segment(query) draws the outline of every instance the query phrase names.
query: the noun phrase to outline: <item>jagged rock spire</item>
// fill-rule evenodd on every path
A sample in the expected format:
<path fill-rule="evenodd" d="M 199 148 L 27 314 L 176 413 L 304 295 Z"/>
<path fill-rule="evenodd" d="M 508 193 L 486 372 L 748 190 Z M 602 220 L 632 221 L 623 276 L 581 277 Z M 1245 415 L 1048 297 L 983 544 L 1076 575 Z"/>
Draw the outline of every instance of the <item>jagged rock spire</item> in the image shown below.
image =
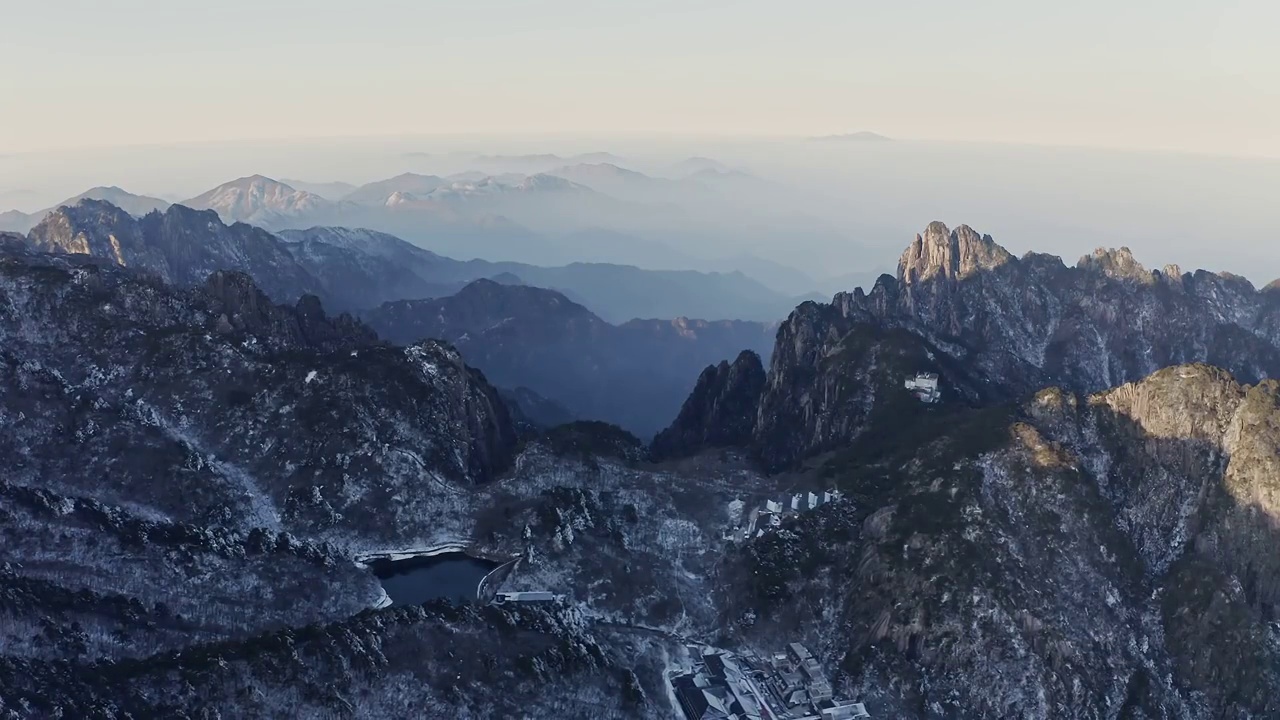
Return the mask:
<path fill-rule="evenodd" d="M 980 235 L 967 225 L 961 225 L 951 231 L 942 222 L 934 221 L 927 226 L 923 233 L 917 235 L 900 259 L 898 273 L 899 280 L 905 283 L 915 283 L 939 277 L 955 280 L 962 279 L 982 270 L 988 270 L 1014 260 L 1013 256 L 993 240 L 990 235 Z"/>
<path fill-rule="evenodd" d="M 1128 247 L 1112 248 L 1104 248 L 1098 247 L 1092 254 L 1084 256 L 1077 263 L 1077 268 L 1098 272 L 1112 278 L 1145 281 L 1153 280 L 1153 275 L 1135 258 Z"/>

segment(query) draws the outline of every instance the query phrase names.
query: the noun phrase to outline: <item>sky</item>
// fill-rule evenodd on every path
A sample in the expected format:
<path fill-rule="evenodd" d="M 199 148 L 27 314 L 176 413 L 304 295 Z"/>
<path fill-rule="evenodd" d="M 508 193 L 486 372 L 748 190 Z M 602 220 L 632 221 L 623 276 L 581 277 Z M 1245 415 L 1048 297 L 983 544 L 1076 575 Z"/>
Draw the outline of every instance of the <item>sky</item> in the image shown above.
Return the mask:
<path fill-rule="evenodd" d="M 705 136 L 801 136 L 868 130 L 899 138 L 1163 150 L 1251 157 L 1280 157 L 1280 46 L 1271 36 L 1280 23 L 1280 4 L 1270 0 L 1081 0 L 1054 4 L 1021 0 L 788 0 L 649 0 L 633 3 L 608 0 L 164 0 L 0 0 L 0 43 L 6 59 L 0 66 L 0 153 L 191 142 L 429 134 L 591 134 Z"/>

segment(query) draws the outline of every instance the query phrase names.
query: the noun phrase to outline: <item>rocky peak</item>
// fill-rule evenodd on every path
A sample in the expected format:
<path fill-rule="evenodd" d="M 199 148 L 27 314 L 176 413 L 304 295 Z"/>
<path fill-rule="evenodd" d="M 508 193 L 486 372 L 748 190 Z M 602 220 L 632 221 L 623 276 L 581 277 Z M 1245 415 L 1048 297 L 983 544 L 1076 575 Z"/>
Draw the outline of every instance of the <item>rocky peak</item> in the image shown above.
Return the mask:
<path fill-rule="evenodd" d="M 193 286 L 202 283 L 215 271 L 239 271 L 248 273 L 264 291 L 277 300 L 292 302 L 303 294 L 322 292 L 321 283 L 298 264 L 282 240 L 262 229 L 244 224 L 224 225 L 216 212 L 176 205 L 137 218 L 107 202 L 84 198 L 74 206 L 61 208 L 49 214 L 30 234 L 29 241 L 34 248 L 45 252 L 87 255 L 118 265 L 147 270 L 176 285 Z"/>
<path fill-rule="evenodd" d="M 120 208 L 108 202 L 85 197 L 72 206 L 63 206 L 51 212 L 32 229 L 28 237 L 31 246 L 43 252 L 66 254 L 87 255 L 108 260 L 118 265 L 142 267 L 169 279 L 168 269 L 149 252 L 136 219 Z"/>
<path fill-rule="evenodd" d="M 303 295 L 294 307 L 274 304 L 249 275 L 241 272 L 217 271 L 212 274 L 200 289 L 211 302 L 211 314 L 217 318 L 216 327 L 220 332 L 249 332 L 282 347 L 304 347 L 334 349 L 354 348 L 378 343 L 377 335 L 371 329 L 346 314 L 331 319 L 326 314 L 319 298 L 312 294 Z"/>
<path fill-rule="evenodd" d="M 731 363 L 724 361 L 705 369 L 700 376 L 694 390 L 684 404 L 672 425 L 658 434 L 651 445 L 654 458 L 665 458 L 689 456 L 705 448 L 730 447 L 744 447 L 750 443 L 766 375 L 759 355 L 751 351 L 744 351 Z"/>
<path fill-rule="evenodd" d="M 256 224 L 269 225 L 286 218 L 291 218 L 329 208 L 333 204 L 313 193 L 297 190 L 281 182 L 259 175 L 253 175 L 228 182 L 194 198 L 184 201 L 183 205 L 202 210 L 214 210 L 227 222 L 241 221 Z"/>
<path fill-rule="evenodd" d="M 1149 437 L 1210 440 L 1216 443 L 1223 435 L 1232 415 L 1245 392 L 1230 373 L 1220 368 L 1201 363 L 1164 368 L 1138 381 L 1120 386 L 1090 397 L 1091 404 L 1108 408 L 1110 412 L 1127 419 Z"/>
<path fill-rule="evenodd" d="M 1084 271 L 1095 272 L 1110 278 L 1134 280 L 1140 282 L 1149 282 L 1153 281 L 1153 275 L 1140 263 L 1136 260 L 1128 247 L 1122 247 L 1118 249 L 1100 248 L 1094 250 L 1092 254 L 1083 257 L 1077 262 L 1077 267 Z"/>
<path fill-rule="evenodd" d="M 951 280 L 960 280 L 985 270 L 990 270 L 1016 259 L 988 235 L 980 235 L 967 225 L 960 225 L 953 231 L 941 222 L 935 221 L 929 224 L 923 233 L 917 235 L 914 242 L 909 246 L 900 259 L 898 273 L 899 280 L 907 284 L 920 283 L 936 278 Z"/>

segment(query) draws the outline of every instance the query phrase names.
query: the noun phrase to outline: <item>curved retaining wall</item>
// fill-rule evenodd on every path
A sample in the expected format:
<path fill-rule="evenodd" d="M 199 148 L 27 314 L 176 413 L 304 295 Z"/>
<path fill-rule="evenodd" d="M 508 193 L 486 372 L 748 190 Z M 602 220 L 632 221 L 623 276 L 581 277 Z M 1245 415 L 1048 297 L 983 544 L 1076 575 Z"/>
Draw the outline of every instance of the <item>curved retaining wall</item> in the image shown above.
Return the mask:
<path fill-rule="evenodd" d="M 496 595 L 497 589 L 510 575 L 518 564 L 523 559 L 523 555 L 518 555 L 517 557 L 495 568 L 482 579 L 477 588 L 477 602 L 484 604 L 490 603 Z"/>

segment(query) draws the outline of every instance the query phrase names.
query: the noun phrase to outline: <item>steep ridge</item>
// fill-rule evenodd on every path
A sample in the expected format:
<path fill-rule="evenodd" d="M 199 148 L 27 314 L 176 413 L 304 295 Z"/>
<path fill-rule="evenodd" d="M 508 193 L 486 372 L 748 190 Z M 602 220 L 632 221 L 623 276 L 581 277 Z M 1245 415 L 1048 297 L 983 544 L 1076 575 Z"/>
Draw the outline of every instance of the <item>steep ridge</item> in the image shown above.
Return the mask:
<path fill-rule="evenodd" d="M 97 186 L 51 207 L 28 214 L 16 210 L 0 213 L 0 231 L 5 231 L 27 233 L 51 213 L 64 206 L 73 206 L 85 199 L 95 200 L 110 203 L 136 217 L 140 217 L 155 211 L 164 211 L 170 206 L 168 202 L 158 198 L 136 195 L 115 186 Z"/>
<path fill-rule="evenodd" d="M 194 289 L 174 289 L 150 274 L 81 256 L 40 254 L 0 236 L 0 453 L 6 460 L 0 499 L 0 715 L 22 717 L 181 717 L 216 711 L 241 717 L 290 715 L 400 717 L 430 712 L 449 717 L 663 717 L 660 650 L 602 634 L 578 607 L 380 607 L 387 597 L 370 572 L 352 562 L 363 551 L 470 543 L 484 556 L 509 557 L 523 550 L 524 517 L 498 526 L 515 536 L 500 546 L 476 524 L 491 513 L 543 512 L 565 483 L 615 484 L 619 470 L 565 468 L 554 454 L 530 450 L 520 480 L 491 482 L 516 466 L 517 430 L 494 389 L 449 346 L 433 341 L 391 348 L 350 317 L 329 318 L 312 295 L 291 306 L 274 304 L 242 273 L 218 273 Z M 664 557 L 657 526 L 629 530 L 632 567 L 681 568 Z M 628 508 L 658 517 L 675 509 L 664 493 L 627 489 Z M 668 582 L 661 576 L 641 578 L 636 606 Z"/>
<path fill-rule="evenodd" d="M 658 434 L 651 444 L 655 457 L 682 457 L 705 447 L 731 447 L 748 445 L 751 441 L 760 399 L 767 378 L 759 354 L 745 349 L 731 364 L 726 360 L 705 369 L 672 425 Z"/>
<path fill-rule="evenodd" d="M 941 223 L 932 223 L 902 256 L 897 279 L 882 278 L 869 295 L 838 296 L 835 302 L 893 324 L 902 324 L 939 343 L 954 347 L 953 352 L 1002 377 L 1044 376 L 1025 388 L 1060 383 L 1080 391 L 1093 391 L 1138 379 L 1168 365 L 1201 361 L 1221 366 L 1249 381 L 1280 374 L 1280 318 L 1280 301 L 1270 293 L 1258 292 L 1244 278 L 1201 271 L 1182 274 L 1176 266 L 1153 272 L 1142 267 L 1127 249 L 1096 251 L 1068 268 L 1058 258 L 1030 253 L 1015 259 L 988 236 L 979 236 L 965 225 L 949 232 Z"/>
<path fill-rule="evenodd" d="M 329 318 L 315 297 L 274 305 L 243 273 L 219 273 L 189 290 L 164 286 L 154 277 L 82 256 L 34 254 L 0 238 L 0 417 L 0 456 L 10 460 L 0 493 L 0 710 L 21 716 L 190 716 L 213 702 L 223 714 L 397 717 L 428 711 L 447 717 L 668 717 L 663 673 L 690 640 L 766 653 L 802 639 L 831 673 L 839 694 L 865 700 L 876 718 L 1271 718 L 1280 713 L 1280 560 L 1280 383 L 1241 384 L 1231 373 L 1205 364 L 1178 365 L 1092 395 L 1054 388 L 1025 392 L 1039 366 L 1000 359 L 1028 374 L 1005 387 L 986 359 L 1014 357 L 918 332 L 853 302 L 803 305 L 780 331 L 769 373 L 751 352 L 704 371 L 671 434 L 673 453 L 750 441 L 768 464 L 805 468 L 763 479 L 726 452 L 654 469 L 616 432 L 616 457 L 592 449 L 589 424 L 518 451 L 517 429 L 492 386 L 442 342 L 390 348 L 350 317 Z M 571 599 L 563 608 L 395 607 L 364 613 L 378 598 L 376 584 L 350 562 L 355 551 L 445 543 L 524 559 L 513 589 L 562 589 Z M 453 331 L 491 319 L 475 309 L 512 294 L 502 313 L 536 319 L 567 308 L 571 323 L 509 337 L 590 337 L 613 326 L 540 291 L 478 283 L 477 302 L 435 320 Z M 835 486 L 845 498 L 786 518 L 776 531 L 728 543 L 726 508 Z M 903 390 L 902 377 L 923 369 L 942 375 L 943 402 L 925 406 Z M 699 334 L 696 323 L 641 323 L 642 337 Z M 954 278 L 975 265 L 960 258 L 932 277 Z M 969 304 L 957 318 L 980 324 Z"/>
<path fill-rule="evenodd" d="M 1208 361 L 1249 382 L 1280 375 L 1280 295 L 1255 289 L 1242 278 L 1205 272 L 1146 271 L 1127 250 L 1099 250 L 1070 268 L 1054 257 L 1030 253 L 1017 259 L 990 239 L 963 225 L 953 231 L 936 221 L 917 237 L 901 257 L 897 277 L 881 276 L 871 290 L 837 294 L 830 304 L 803 303 L 781 326 L 750 447 L 773 471 L 857 437 L 867 423 L 871 406 L 889 393 L 901 400 L 907 393 L 889 388 L 917 371 L 939 372 L 944 392 L 972 405 L 1023 397 L 1050 384 L 1088 393 L 1141 378 L 1165 366 Z M 880 357 L 915 358 L 892 364 L 874 387 L 852 388 L 851 365 L 836 356 L 850 352 L 872 364 Z"/>
<path fill-rule="evenodd" d="M 268 295 L 280 301 L 294 302 L 303 295 L 324 293 L 321 284 L 296 262 L 283 242 L 261 229 L 246 224 L 224 225 L 212 211 L 196 211 L 178 204 L 138 219 L 107 202 L 85 199 L 73 206 L 62 207 L 48 215 L 29 235 L 30 245 L 43 252 L 86 255 L 118 265 L 144 269 L 175 285 L 191 286 L 204 281 L 211 273 L 222 270 L 244 272 L 254 277 Z"/>
<path fill-rule="evenodd" d="M 304 297 L 294 307 L 274 305 L 245 274 L 217 273 L 195 290 L 177 290 L 129 271 L 53 255 L 7 255 L 0 265 L 0 370 L 3 388 L 0 452 L 15 463 L 7 482 L 36 485 L 113 504 L 145 503 L 148 512 L 182 521 L 218 519 L 227 526 L 263 527 L 354 543 L 405 541 L 428 531 L 418 520 L 450 495 L 449 488 L 487 481 L 509 467 L 518 441 L 507 410 L 496 391 L 449 346 L 432 340 L 399 349 L 379 342 L 373 333 L 349 317 L 328 318 L 315 296 Z"/>
<path fill-rule="evenodd" d="M 772 340 L 772 328 L 764 323 L 738 321 L 638 320 L 612 326 L 581 305 L 552 290 L 477 280 L 451 296 L 432 300 L 391 302 L 362 315 L 384 338 L 406 344 L 425 337 L 440 338 L 455 344 L 464 357 L 500 387 L 525 387 L 564 406 L 576 417 L 609 421 L 642 436 L 650 436 L 674 418 L 700 367 L 736 356 L 744 349 L 765 353 Z"/>
<path fill-rule="evenodd" d="M 1276 600 L 1280 571 L 1273 550 L 1280 537 L 1280 487 L 1274 471 L 1280 461 L 1280 383 L 1241 386 L 1227 372 L 1203 364 L 1170 367 L 1138 382 L 1085 397 L 1051 387 L 1020 404 L 918 416 L 881 429 L 877 442 L 827 455 L 793 482 L 839 486 L 847 499 L 793 519 L 729 557 L 721 574 L 724 623 L 744 642 L 766 644 L 815 626 L 825 627 L 819 647 L 840 657 L 846 686 L 888 717 L 1271 717 L 1280 711 L 1280 631 Z"/>

